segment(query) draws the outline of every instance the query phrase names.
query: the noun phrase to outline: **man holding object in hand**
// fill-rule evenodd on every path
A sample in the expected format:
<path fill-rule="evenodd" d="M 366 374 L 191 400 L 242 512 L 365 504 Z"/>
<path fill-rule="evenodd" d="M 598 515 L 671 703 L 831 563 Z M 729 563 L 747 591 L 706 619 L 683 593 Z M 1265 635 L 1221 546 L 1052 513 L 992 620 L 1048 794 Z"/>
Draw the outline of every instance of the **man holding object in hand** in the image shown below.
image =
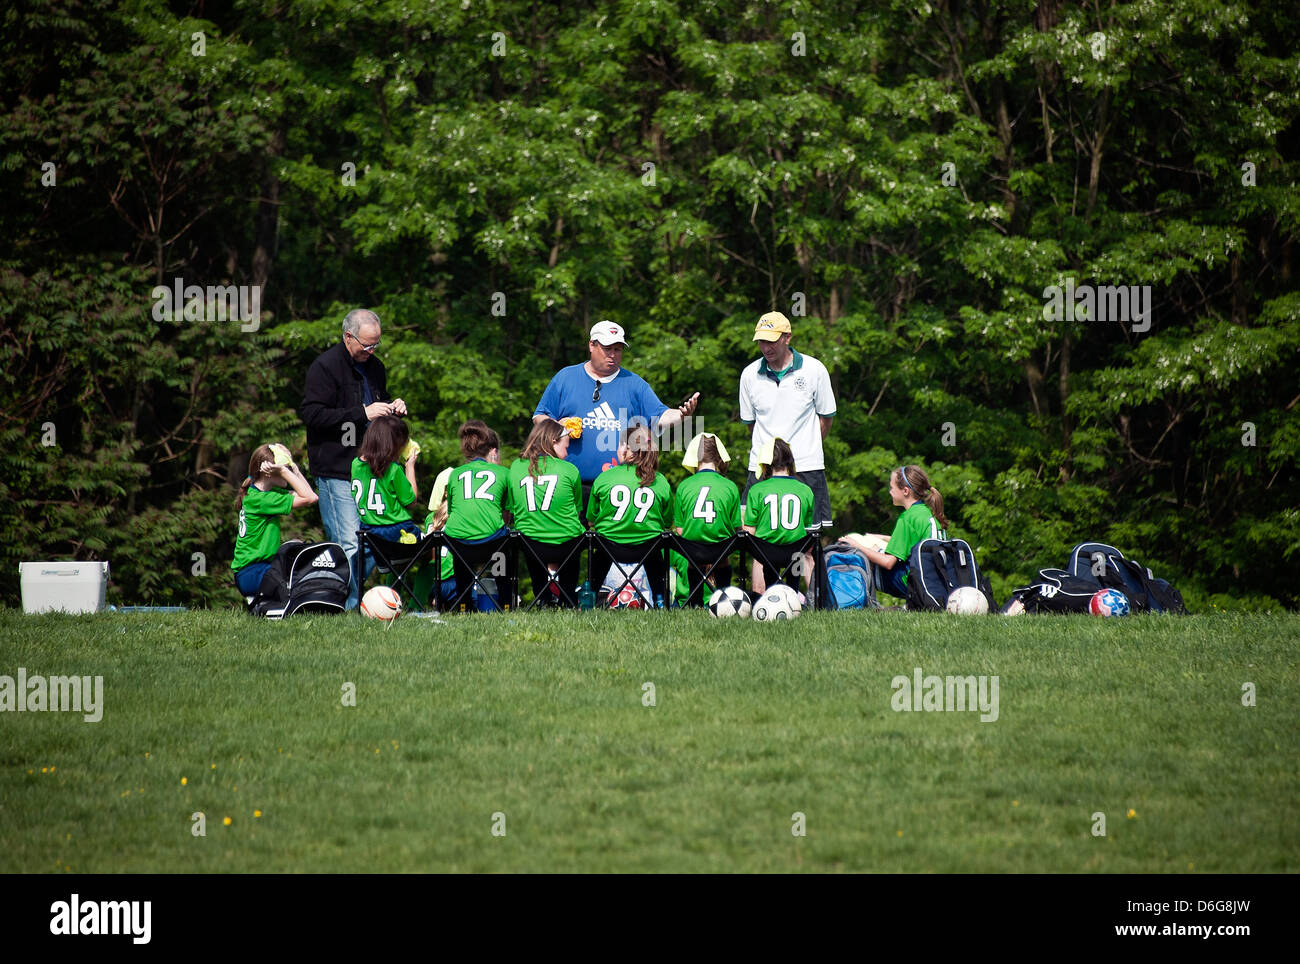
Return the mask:
<path fill-rule="evenodd" d="M 602 470 L 615 464 L 619 440 L 630 422 L 648 424 L 656 435 L 693 413 L 700 402 L 697 392 L 675 409 L 666 406 L 642 378 L 620 366 L 627 339 L 623 327 L 610 321 L 601 321 L 590 329 L 589 361 L 561 369 L 551 380 L 536 408 L 533 418 L 534 424 L 550 418 L 560 422 L 567 417 L 581 417 L 581 435 L 570 443 L 566 459 L 578 468 L 582 484 L 582 507 L 586 506 L 592 483 Z"/>
<path fill-rule="evenodd" d="M 374 355 L 381 341 L 381 322 L 376 312 L 355 308 L 343 320 L 343 339 L 315 359 L 308 371 L 300 414 L 307 427 L 309 469 L 316 482 L 320 509 L 327 540 L 340 544 L 353 564 L 358 548 L 357 535 L 361 523 L 351 489 L 351 466 L 369 422 L 383 415 L 406 416 L 407 410 L 404 400 L 388 398 L 385 365 Z M 347 605 L 350 610 L 358 605 L 359 588 L 354 567 Z"/>

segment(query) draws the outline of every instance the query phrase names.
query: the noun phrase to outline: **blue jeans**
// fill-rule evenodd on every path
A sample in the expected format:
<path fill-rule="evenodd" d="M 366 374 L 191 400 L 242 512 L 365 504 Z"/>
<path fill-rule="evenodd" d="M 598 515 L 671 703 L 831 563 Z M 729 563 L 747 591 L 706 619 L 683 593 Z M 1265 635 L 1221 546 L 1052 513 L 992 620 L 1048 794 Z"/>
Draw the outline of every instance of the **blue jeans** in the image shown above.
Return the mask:
<path fill-rule="evenodd" d="M 240 592 L 247 596 L 258 594 L 262 580 L 266 572 L 270 569 L 271 565 L 270 561 L 259 561 L 247 565 L 235 574 L 235 580 Z"/>
<path fill-rule="evenodd" d="M 362 525 L 363 530 L 380 538 L 393 542 L 400 542 L 401 533 L 409 532 L 415 535 L 417 539 L 423 537 L 423 532 L 417 524 L 411 521 L 378 526 Z M 377 564 L 377 560 L 369 553 L 364 553 L 364 569 L 361 579 L 363 585 Z"/>
<path fill-rule="evenodd" d="M 910 563 L 902 560 L 896 560 L 895 565 L 889 569 L 875 565 L 871 566 L 875 574 L 875 582 L 877 591 L 882 591 L 899 598 L 907 599 L 908 593 L 907 585 L 902 581 L 907 575 Z"/>
<path fill-rule="evenodd" d="M 350 565 L 350 584 L 346 607 L 354 610 L 359 604 L 359 584 L 355 561 L 358 550 L 357 532 L 360 527 L 360 520 L 352 493 L 350 480 L 318 477 L 316 481 L 319 498 L 318 505 L 327 541 L 337 542 L 344 550 Z"/>

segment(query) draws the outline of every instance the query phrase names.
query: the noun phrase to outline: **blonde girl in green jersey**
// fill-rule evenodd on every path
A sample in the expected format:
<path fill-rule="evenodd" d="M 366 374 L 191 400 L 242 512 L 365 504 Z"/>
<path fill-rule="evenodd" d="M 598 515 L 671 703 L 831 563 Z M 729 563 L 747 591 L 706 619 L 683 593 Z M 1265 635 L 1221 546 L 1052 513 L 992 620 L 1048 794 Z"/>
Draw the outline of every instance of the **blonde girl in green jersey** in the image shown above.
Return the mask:
<path fill-rule="evenodd" d="M 585 529 L 580 519 L 581 503 L 581 481 L 578 468 L 565 460 L 571 435 L 559 422 L 548 418 L 535 424 L 518 459 L 511 464 L 509 471 L 510 502 L 516 529 L 523 544 L 523 555 L 531 576 L 539 605 L 575 605 L 581 558 L 578 548 Z"/>
<path fill-rule="evenodd" d="M 258 447 L 250 457 L 248 475 L 241 486 L 235 503 L 239 511 L 238 529 L 232 566 L 237 586 L 244 595 L 251 596 L 259 593 L 262 580 L 281 545 L 281 519 L 293 509 L 315 504 L 319 498 L 307 482 L 283 445 L 265 444 Z"/>

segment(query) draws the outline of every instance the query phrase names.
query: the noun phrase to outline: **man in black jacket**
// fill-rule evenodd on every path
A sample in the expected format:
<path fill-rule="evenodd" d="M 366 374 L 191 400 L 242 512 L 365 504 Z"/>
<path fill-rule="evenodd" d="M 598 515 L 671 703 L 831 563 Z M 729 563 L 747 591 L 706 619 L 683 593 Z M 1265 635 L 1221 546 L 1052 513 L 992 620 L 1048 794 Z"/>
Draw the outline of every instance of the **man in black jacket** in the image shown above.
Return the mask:
<path fill-rule="evenodd" d="M 354 609 L 358 604 L 359 590 L 354 561 L 358 548 L 357 537 L 360 521 L 351 489 L 351 466 L 369 421 L 383 415 L 407 415 L 406 405 L 401 399 L 389 400 L 384 365 L 374 354 L 381 340 L 380 318 L 372 311 L 357 308 L 344 317 L 342 341 L 319 355 L 309 368 L 300 414 L 307 427 L 309 468 L 317 484 L 319 507 L 327 539 L 342 545 L 354 570 L 347 606 Z"/>

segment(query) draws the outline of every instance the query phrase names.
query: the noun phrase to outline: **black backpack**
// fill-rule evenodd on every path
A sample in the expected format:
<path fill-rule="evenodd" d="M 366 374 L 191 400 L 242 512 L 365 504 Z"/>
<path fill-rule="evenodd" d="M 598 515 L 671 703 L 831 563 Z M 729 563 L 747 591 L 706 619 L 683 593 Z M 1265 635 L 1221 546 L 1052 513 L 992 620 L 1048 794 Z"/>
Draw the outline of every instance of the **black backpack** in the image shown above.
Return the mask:
<path fill-rule="evenodd" d="M 986 598 L 990 612 L 995 612 L 996 608 L 988 579 L 981 574 L 969 544 L 963 540 L 924 539 L 915 546 L 911 554 L 907 579 L 908 596 L 905 608 L 909 610 L 942 611 L 946 609 L 948 597 L 953 590 L 963 586 L 970 586 L 979 590 Z"/>
<path fill-rule="evenodd" d="M 321 613 L 338 614 L 344 611 L 348 595 L 351 572 L 345 550 L 336 543 L 306 543 L 294 540 L 283 544 L 263 578 L 258 594 L 248 599 L 248 610 L 255 615 L 276 620 L 297 613 Z"/>
<path fill-rule="evenodd" d="M 1089 613 L 1091 598 L 1105 587 L 1090 574 L 1076 575 L 1061 569 L 1044 569 L 1039 572 L 1037 582 L 1015 590 L 1007 605 L 1019 598 L 1027 613 Z"/>
<path fill-rule="evenodd" d="M 1095 578 L 1103 587 L 1116 589 L 1124 593 L 1129 600 L 1135 612 L 1145 612 L 1189 614 L 1181 595 L 1168 581 L 1155 577 L 1150 569 L 1131 559 L 1126 559 L 1120 550 L 1106 544 L 1087 542 L 1075 546 L 1065 567 L 1071 575 Z"/>

